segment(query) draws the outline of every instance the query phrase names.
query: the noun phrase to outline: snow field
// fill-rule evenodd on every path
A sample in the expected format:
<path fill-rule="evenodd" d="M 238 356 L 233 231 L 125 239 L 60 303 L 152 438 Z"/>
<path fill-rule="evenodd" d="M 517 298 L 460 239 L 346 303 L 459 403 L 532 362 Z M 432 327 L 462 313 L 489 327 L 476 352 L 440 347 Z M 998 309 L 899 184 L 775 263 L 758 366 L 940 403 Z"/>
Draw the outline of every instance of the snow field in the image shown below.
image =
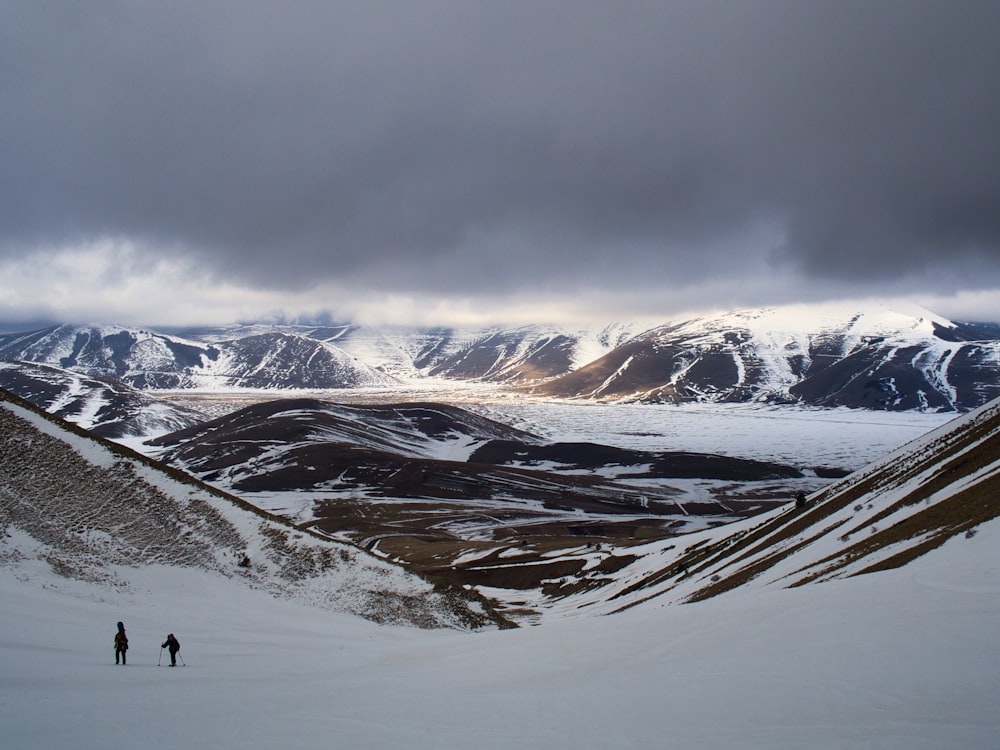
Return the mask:
<path fill-rule="evenodd" d="M 491 418 L 540 435 L 553 442 L 589 441 L 638 450 L 703 452 L 764 461 L 774 461 L 800 467 L 822 465 L 853 470 L 865 465 L 903 444 L 955 418 L 955 413 L 877 412 L 843 408 L 823 409 L 752 404 L 690 404 L 676 405 L 595 403 L 523 400 L 502 402 L 485 400 L 479 405 L 471 404 L 463 406 Z"/>
<path fill-rule="evenodd" d="M 467 633 L 399 629 L 277 600 L 212 574 L 168 568 L 122 571 L 133 584 L 128 592 L 54 578 L 23 582 L 6 570 L 0 578 L 4 606 L 0 614 L 0 724 L 7 747 L 72 748 L 298 748 L 650 748 L 993 748 L 1000 725 L 1000 646 L 995 636 L 1000 607 L 997 549 L 1000 527 L 995 521 L 970 540 L 960 539 L 900 570 L 795 589 L 740 592 L 695 605 L 648 606 L 614 616 L 568 620 L 520 630 Z M 155 667 L 165 633 L 176 632 L 188 667 Z M 128 667 L 114 667 L 111 640 L 118 619 L 125 621 L 131 644 Z"/>

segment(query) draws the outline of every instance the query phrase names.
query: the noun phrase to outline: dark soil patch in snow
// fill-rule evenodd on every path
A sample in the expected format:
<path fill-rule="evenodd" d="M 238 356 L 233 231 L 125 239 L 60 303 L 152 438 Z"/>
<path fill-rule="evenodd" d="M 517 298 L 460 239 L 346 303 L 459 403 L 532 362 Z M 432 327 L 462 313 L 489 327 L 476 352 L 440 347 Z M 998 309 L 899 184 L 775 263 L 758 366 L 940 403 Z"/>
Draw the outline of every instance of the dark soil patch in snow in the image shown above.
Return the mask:
<path fill-rule="evenodd" d="M 620 478 L 706 478 L 739 481 L 757 481 L 765 479 L 802 477 L 801 472 L 791 467 L 774 463 L 707 454 L 686 452 L 651 452 L 626 449 L 587 442 L 557 443 L 542 445 L 511 441 L 495 441 L 484 444 L 473 453 L 470 460 L 484 463 L 525 466 L 547 463 L 567 468 L 597 470 L 610 466 L 619 467 L 615 474 Z"/>

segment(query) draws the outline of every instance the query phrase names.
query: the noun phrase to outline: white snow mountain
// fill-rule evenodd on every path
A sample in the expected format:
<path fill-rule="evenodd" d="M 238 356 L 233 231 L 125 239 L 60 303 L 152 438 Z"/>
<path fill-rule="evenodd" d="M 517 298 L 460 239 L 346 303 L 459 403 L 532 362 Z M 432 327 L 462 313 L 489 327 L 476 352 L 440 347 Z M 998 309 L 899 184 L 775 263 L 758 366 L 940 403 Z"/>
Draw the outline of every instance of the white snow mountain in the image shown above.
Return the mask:
<path fill-rule="evenodd" d="M 138 389 L 168 389 L 181 388 L 207 390 L 238 388 L 341 388 L 386 386 L 396 382 L 393 378 L 364 363 L 359 362 L 339 348 L 317 339 L 285 330 L 270 330 L 223 341 L 200 341 L 146 330 L 113 325 L 62 325 L 24 334 L 12 334 L 0 337 L 0 358 L 47 364 L 100 377 L 112 377 Z"/>
<path fill-rule="evenodd" d="M 644 322 L 576 327 L 539 325 L 514 328 L 376 328 L 347 325 L 305 326 L 236 326 L 219 329 L 188 329 L 176 335 L 112 326 L 59 326 L 31 333 L 0 335 L 0 359 L 47 364 L 101 377 L 114 377 L 141 389 L 309 389 L 392 388 L 418 380 L 451 383 L 489 383 L 545 397 L 644 402 L 774 402 L 896 410 L 968 411 L 1000 395 L 1000 325 L 956 323 L 917 307 L 870 305 L 863 308 L 839 304 L 744 310 L 657 325 Z"/>
<path fill-rule="evenodd" d="M 886 409 L 970 410 L 1000 395 L 1000 327 L 955 323 L 917 307 L 874 305 L 862 310 L 841 305 L 817 305 L 739 311 L 660 326 L 634 338 L 587 365 L 535 388 L 537 394 L 562 397 L 653 402 L 713 401 L 718 402 L 764 401 Z"/>
<path fill-rule="evenodd" d="M 153 393 L 134 388 L 114 378 L 93 377 L 73 371 L 42 364 L 0 361 L 0 386 L 53 414 L 109 439 L 142 438 L 176 431 L 209 419 L 206 415 L 187 407 L 179 406 L 159 398 Z"/>

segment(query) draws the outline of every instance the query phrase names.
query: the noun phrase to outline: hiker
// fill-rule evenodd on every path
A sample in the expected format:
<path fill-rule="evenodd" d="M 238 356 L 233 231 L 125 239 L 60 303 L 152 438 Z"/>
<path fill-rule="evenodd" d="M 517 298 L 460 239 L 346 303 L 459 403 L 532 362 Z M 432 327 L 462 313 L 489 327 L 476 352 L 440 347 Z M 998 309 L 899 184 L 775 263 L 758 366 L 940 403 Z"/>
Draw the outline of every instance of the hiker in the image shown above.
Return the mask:
<path fill-rule="evenodd" d="M 126 664 L 126 652 L 128 648 L 128 641 L 123 623 L 119 621 L 117 624 L 118 631 L 114 638 L 115 662 L 117 666 L 120 656 L 122 666 Z"/>
<path fill-rule="evenodd" d="M 165 641 L 161 646 L 161 648 L 168 648 L 171 660 L 170 666 L 172 667 L 176 666 L 176 656 L 180 648 L 180 645 L 178 641 L 172 633 L 169 633 Z"/>
<path fill-rule="evenodd" d="M 796 508 L 804 508 L 808 503 L 807 497 L 805 491 L 800 491 L 795 495 Z"/>

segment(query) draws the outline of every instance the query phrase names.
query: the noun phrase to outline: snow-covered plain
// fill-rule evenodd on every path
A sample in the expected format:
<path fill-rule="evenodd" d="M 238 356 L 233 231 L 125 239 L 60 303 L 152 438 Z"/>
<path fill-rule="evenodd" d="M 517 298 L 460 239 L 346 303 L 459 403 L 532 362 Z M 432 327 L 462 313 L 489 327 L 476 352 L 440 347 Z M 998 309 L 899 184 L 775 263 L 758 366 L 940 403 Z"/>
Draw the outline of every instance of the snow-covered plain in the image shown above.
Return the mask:
<path fill-rule="evenodd" d="M 856 469 L 955 417 L 953 413 L 917 412 L 884 412 L 843 408 L 826 409 L 754 404 L 702 404 L 664 405 L 525 400 L 491 401 L 484 399 L 464 406 L 492 418 L 543 436 L 550 441 L 590 441 L 638 450 L 703 452 L 764 461 L 774 461 L 801 467 L 817 465 Z"/>
<path fill-rule="evenodd" d="M 643 607 L 613 616 L 566 620 L 521 630 L 468 633 L 399 629 L 278 600 L 207 573 L 165 568 L 127 571 L 132 590 L 117 591 L 43 574 L 24 580 L 6 571 L 0 577 L 0 732 L 4 747 L 86 750 L 90 748 L 372 748 L 684 748 L 995 748 L 1000 727 L 1000 638 L 1000 578 L 995 550 L 1000 541 L 1000 525 L 992 521 L 972 539 L 959 538 L 902 569 L 789 590 L 752 590 L 697 604 Z M 186 667 L 156 667 L 166 632 L 178 634 Z M 118 619 L 125 621 L 131 644 L 128 667 L 114 666 L 112 639 Z"/>

